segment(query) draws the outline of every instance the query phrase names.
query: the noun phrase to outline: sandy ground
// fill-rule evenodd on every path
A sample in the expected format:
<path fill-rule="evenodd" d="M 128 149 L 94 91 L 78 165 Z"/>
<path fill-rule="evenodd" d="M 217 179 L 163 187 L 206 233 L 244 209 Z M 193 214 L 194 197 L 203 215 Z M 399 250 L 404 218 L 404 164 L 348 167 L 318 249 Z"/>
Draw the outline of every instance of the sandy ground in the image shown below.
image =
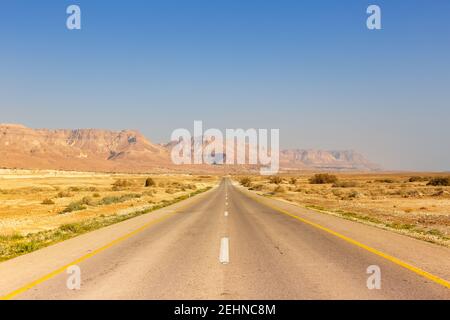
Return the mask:
<path fill-rule="evenodd" d="M 252 182 L 249 188 L 268 196 L 289 201 L 300 205 L 342 214 L 349 218 L 360 217 L 367 222 L 386 224 L 403 232 L 421 233 L 432 241 L 435 236 L 447 243 L 450 237 L 450 186 L 428 186 L 429 177 L 446 176 L 442 174 L 430 173 L 373 173 L 336 174 L 339 183 L 333 184 L 312 184 L 308 181 L 315 173 L 305 173 L 300 175 L 281 175 L 282 181 L 277 184 L 268 177 L 254 176 L 248 176 Z M 411 177 L 421 177 L 423 181 L 409 181 Z M 236 180 L 242 179 L 240 175 Z"/>
<path fill-rule="evenodd" d="M 214 185 L 218 178 L 211 176 L 171 175 L 131 175 L 52 171 L 12 170 L 0 169 L 0 235 L 25 234 L 54 229 L 64 224 L 78 222 L 103 215 L 124 214 L 165 200 L 169 201 L 177 197 L 205 187 Z M 83 197 L 88 202 L 83 210 L 62 213 L 70 204 L 82 201 Z M 130 199 L 122 202 L 107 204 L 99 202 L 108 197 L 120 198 L 131 194 Z M 157 185 L 145 188 L 145 181 L 148 177 L 152 178 Z"/>

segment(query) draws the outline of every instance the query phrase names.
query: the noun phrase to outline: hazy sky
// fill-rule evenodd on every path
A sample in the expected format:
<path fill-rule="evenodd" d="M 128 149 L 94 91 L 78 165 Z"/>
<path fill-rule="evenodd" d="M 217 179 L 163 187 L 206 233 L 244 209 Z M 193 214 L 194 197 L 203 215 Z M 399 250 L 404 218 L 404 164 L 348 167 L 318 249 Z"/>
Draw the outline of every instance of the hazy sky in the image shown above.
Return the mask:
<path fill-rule="evenodd" d="M 202 120 L 207 128 L 279 128 L 282 147 L 334 149 L 355 149 L 389 169 L 450 170 L 450 1 L 374 1 L 225 0 L 65 1 L 61 0 L 47 1 L 2 0 L 0 7 L 0 122 L 21 123 L 34 128 L 77 128 L 138 129 L 155 142 L 167 141 L 174 129 L 181 127 L 192 129 L 194 120 Z M 66 7 L 71 4 L 79 4 L 82 11 L 82 31 L 69 31 L 66 27 Z M 382 11 L 382 31 L 371 31 L 366 28 L 366 9 L 369 4 L 378 4 Z"/>

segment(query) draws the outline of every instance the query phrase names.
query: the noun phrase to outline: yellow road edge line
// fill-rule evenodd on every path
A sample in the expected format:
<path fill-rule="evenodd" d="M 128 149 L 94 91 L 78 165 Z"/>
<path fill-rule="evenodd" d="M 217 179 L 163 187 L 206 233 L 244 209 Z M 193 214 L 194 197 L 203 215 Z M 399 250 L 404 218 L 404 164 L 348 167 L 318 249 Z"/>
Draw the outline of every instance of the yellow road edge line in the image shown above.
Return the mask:
<path fill-rule="evenodd" d="M 182 207 L 162 217 L 148 223 L 129 233 L 124 235 L 97 249 L 85 255 L 84 255 L 68 264 L 65 265 L 47 274 L 42 277 L 23 286 L 5 295 L 0 297 L 0 300 L 10 300 L 19 295 L 44 282 L 45 282 L 67 270 L 71 266 L 78 264 L 108 249 L 119 243 L 124 241 L 136 235 L 150 227 L 167 219 L 177 214 L 198 202 L 198 197 L 197 200 Z"/>
<path fill-rule="evenodd" d="M 264 205 L 280 213 L 284 214 L 302 222 L 333 235 L 345 241 L 368 251 L 400 266 L 438 284 L 450 289 L 450 282 L 412 265 L 405 262 L 395 257 L 382 252 L 378 250 L 368 246 L 355 240 L 330 229 L 313 222 L 306 219 L 290 213 L 287 211 L 262 201 L 262 200 L 257 198 L 252 195 L 247 194 L 241 190 L 237 189 L 247 197 L 252 199 L 263 205 Z"/>

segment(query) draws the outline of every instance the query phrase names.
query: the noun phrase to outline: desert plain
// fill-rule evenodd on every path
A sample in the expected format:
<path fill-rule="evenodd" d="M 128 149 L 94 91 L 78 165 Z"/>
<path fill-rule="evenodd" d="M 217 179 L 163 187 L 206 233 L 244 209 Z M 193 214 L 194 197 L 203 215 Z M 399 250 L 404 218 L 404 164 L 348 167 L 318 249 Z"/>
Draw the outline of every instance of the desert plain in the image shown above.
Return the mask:
<path fill-rule="evenodd" d="M 326 173 L 304 172 L 300 174 L 285 174 L 278 176 L 270 177 L 242 175 L 236 176 L 235 180 L 249 189 L 263 196 L 276 198 L 293 203 L 306 208 L 386 229 L 427 241 L 441 244 L 446 246 L 450 246 L 450 195 L 449 176 L 441 173 L 412 172 L 340 173 Z M 326 179 L 322 181 L 314 181 L 324 175 Z"/>
<path fill-rule="evenodd" d="M 0 261 L 19 255 L 33 251 L 47 245 L 117 222 L 166 206 L 211 188 L 219 181 L 218 177 L 209 175 L 169 174 L 130 174 L 96 173 L 67 171 L 0 169 Z"/>
<path fill-rule="evenodd" d="M 181 174 L 145 174 L 101 173 L 47 170 L 0 169 L 0 260 L 6 260 L 102 227 L 144 214 L 195 195 L 211 188 L 221 181 L 220 175 Z M 371 225 L 442 245 L 450 247 L 450 186 L 445 184 L 449 177 L 438 173 L 374 173 L 370 172 L 352 173 L 321 173 L 305 171 L 274 176 L 246 175 L 236 175 L 232 177 L 236 182 L 263 196 L 276 198 L 325 214 L 329 214 Z M 327 181 L 314 181 L 324 175 Z"/>

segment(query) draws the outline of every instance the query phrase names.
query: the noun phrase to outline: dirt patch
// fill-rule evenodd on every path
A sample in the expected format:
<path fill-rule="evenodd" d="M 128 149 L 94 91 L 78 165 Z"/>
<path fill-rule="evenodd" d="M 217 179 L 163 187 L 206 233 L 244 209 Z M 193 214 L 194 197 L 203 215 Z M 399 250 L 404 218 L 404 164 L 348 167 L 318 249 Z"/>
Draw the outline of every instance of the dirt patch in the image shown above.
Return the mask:
<path fill-rule="evenodd" d="M 244 181 L 247 188 L 264 195 L 289 201 L 309 208 L 326 212 L 346 218 L 376 225 L 385 228 L 414 236 L 418 238 L 450 246 L 450 186 L 435 186 L 429 183 L 443 174 L 429 173 L 372 173 L 342 173 L 334 174 L 337 179 L 328 183 L 311 183 L 315 173 L 309 172 L 295 175 L 282 175 L 278 178 L 257 176 L 236 176 L 235 180 Z"/>

